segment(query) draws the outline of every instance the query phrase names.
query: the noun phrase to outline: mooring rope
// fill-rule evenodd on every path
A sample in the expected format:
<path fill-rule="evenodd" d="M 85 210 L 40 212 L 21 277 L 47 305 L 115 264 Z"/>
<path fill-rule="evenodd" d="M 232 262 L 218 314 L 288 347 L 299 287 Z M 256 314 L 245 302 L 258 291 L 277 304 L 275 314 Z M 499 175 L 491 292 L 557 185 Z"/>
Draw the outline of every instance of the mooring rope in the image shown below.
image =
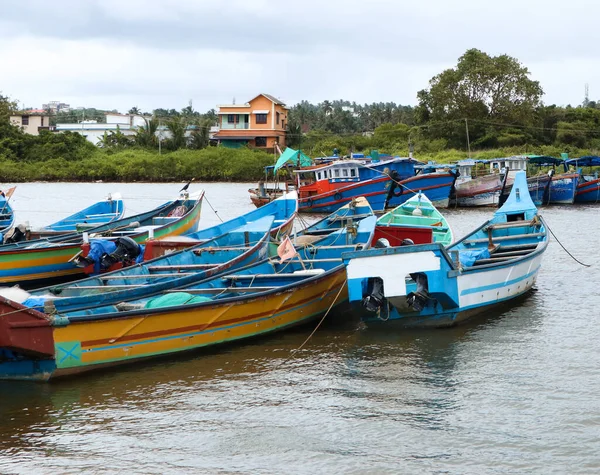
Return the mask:
<path fill-rule="evenodd" d="M 222 223 L 223 221 L 223 219 L 218 215 L 218 211 L 215 210 L 212 205 L 208 199 L 208 198 L 205 193 L 204 195 L 204 199 L 213 211 L 217 216 Z"/>
<path fill-rule="evenodd" d="M 544 222 L 545 226 L 557 242 L 568 255 L 574 260 L 581 265 L 585 267 L 591 267 L 591 265 L 587 264 L 584 263 L 580 261 L 571 254 L 560 241 L 553 232 L 547 223 L 545 219 L 544 218 Z"/>

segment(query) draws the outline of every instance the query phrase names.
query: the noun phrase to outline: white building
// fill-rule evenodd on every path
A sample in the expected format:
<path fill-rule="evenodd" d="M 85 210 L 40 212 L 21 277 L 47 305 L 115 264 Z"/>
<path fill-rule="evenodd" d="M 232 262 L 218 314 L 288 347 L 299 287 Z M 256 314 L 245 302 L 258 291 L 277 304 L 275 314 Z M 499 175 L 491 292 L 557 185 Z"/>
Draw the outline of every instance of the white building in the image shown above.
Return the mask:
<path fill-rule="evenodd" d="M 84 136 L 89 141 L 97 146 L 106 133 L 117 132 L 117 130 L 127 136 L 134 136 L 138 128 L 146 125 L 146 121 L 143 116 L 130 114 L 106 113 L 106 123 L 99 123 L 94 120 L 85 120 L 78 123 L 62 124 L 57 124 L 55 128 L 55 132 L 64 132 L 66 131 L 77 132 Z"/>

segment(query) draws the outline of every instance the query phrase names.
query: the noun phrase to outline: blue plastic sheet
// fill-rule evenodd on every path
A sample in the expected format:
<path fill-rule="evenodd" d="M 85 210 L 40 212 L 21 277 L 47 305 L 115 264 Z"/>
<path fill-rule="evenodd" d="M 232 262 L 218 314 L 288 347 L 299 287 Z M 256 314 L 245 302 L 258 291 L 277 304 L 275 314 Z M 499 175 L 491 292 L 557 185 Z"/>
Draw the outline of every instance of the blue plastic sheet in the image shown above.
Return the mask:
<path fill-rule="evenodd" d="M 486 248 L 482 249 L 472 250 L 463 250 L 459 251 L 459 261 L 462 267 L 469 267 L 473 265 L 477 259 L 482 259 L 489 258 L 490 256 L 489 250 Z"/>

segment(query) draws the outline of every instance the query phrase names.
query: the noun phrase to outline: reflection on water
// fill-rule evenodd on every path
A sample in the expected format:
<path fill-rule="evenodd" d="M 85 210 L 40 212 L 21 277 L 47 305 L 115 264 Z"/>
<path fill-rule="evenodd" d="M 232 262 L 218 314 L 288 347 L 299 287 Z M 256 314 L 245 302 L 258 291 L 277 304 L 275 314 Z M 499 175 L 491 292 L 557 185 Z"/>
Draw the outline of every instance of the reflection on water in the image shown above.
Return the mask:
<path fill-rule="evenodd" d="M 595 207 L 577 207 L 578 232 L 574 234 L 572 207 L 553 207 L 543 212 L 553 231 L 576 256 L 594 266 L 588 269 L 580 267 L 553 242 L 544 260 L 536 291 L 518 305 L 492 312 L 464 326 L 442 330 L 395 332 L 366 330 L 343 314 L 325 323 L 303 349 L 295 353 L 313 328 L 307 327 L 261 339 L 140 365 L 136 368 L 108 371 L 48 384 L 0 383 L 0 473 L 107 471 L 137 473 L 455 473 L 523 472 L 594 473 L 600 469 L 600 427 L 599 328 L 595 323 L 600 300 L 593 285 L 600 280 L 599 257 L 588 251 L 590 238 L 600 231 Z M 224 218 L 250 208 L 245 195 L 248 185 L 231 185 L 220 195 L 218 186 L 209 190 L 209 200 Z M 487 218 L 489 211 L 449 210 L 447 215 L 458 237 Z M 164 198 L 173 185 L 131 185 L 137 195 Z M 215 220 L 215 214 L 206 206 L 202 220 Z M 59 190 L 68 195 L 71 184 Z"/>

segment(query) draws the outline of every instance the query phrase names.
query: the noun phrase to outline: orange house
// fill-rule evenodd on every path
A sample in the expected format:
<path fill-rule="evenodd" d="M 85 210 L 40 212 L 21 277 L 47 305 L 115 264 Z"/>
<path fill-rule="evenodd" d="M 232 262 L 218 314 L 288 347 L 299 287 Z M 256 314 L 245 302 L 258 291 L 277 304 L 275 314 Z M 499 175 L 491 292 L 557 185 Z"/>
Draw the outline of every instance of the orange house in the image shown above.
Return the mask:
<path fill-rule="evenodd" d="M 221 145 L 234 148 L 246 145 L 253 147 L 273 150 L 277 144 L 281 149 L 285 148 L 285 134 L 287 123 L 288 108 L 283 102 L 268 94 L 259 94 L 247 103 L 240 105 L 219 105 L 219 132 L 212 137 L 218 140 Z"/>

